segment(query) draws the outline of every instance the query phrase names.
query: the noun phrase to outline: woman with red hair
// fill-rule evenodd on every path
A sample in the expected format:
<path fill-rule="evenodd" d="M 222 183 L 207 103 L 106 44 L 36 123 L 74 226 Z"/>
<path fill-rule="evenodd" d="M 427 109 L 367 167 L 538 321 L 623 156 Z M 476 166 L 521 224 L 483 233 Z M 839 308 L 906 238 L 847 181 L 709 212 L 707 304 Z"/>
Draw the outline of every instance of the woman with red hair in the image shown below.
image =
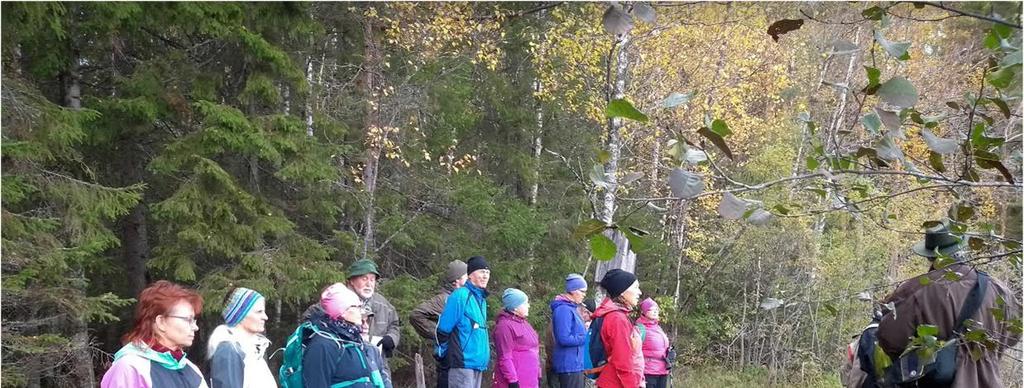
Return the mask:
<path fill-rule="evenodd" d="M 201 311 L 203 302 L 201 296 L 194 291 L 167 281 L 158 281 L 143 290 L 139 296 L 133 327 L 122 339 L 125 344 L 115 355 L 111 368 L 105 373 L 101 383 L 101 388 L 207 388 L 204 378 L 197 366 L 185 358 L 184 348 L 191 346 L 198 327 L 196 318 Z"/>

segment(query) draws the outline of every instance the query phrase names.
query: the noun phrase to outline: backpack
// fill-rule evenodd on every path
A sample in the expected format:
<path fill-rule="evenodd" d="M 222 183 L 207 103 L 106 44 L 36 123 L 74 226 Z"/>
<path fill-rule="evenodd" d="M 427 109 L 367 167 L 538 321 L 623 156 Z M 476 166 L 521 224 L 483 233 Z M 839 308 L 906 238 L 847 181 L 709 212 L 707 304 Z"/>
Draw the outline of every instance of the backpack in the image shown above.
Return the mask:
<path fill-rule="evenodd" d="M 600 335 L 603 324 L 604 316 L 592 320 L 591 324 L 587 331 L 585 342 L 585 347 L 583 367 L 585 376 L 592 380 L 597 379 L 607 363 L 607 356 L 603 342 Z M 639 331 L 641 335 L 641 342 L 646 338 L 646 328 L 641 324 L 638 323 L 634 325 Z"/>
<path fill-rule="evenodd" d="M 951 386 L 956 374 L 956 361 L 960 341 L 958 337 L 964 333 L 966 322 L 979 311 L 987 290 L 988 275 L 978 270 L 977 282 L 967 296 L 957 319 L 957 325 L 948 341 L 929 359 L 922 359 L 917 352 L 906 352 L 893 361 L 880 377 L 875 371 L 875 349 L 877 345 L 877 325 L 871 325 L 861 333 L 857 347 L 857 362 L 866 376 L 860 387 L 866 388 L 885 387 L 899 387 L 912 384 L 917 386 L 944 387 Z"/>
<path fill-rule="evenodd" d="M 280 388 L 304 388 L 302 368 L 304 353 L 307 346 L 307 340 L 314 335 L 322 335 L 336 340 L 341 347 L 355 349 L 364 368 L 371 370 L 371 376 L 336 384 L 336 386 L 347 386 L 360 383 L 369 383 L 376 387 L 384 387 L 378 364 L 371 367 L 367 366 L 368 361 L 361 344 L 341 340 L 329 333 L 322 331 L 315 325 L 309 322 L 302 322 L 289 337 L 284 348 L 283 359 L 279 372 Z"/>

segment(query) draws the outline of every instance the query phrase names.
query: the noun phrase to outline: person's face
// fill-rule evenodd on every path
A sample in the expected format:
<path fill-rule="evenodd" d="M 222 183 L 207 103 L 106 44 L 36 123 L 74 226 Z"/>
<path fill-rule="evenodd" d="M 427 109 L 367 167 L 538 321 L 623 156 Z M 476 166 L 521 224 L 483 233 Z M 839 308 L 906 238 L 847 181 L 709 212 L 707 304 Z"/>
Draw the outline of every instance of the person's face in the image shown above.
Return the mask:
<path fill-rule="evenodd" d="M 469 281 L 471 283 L 475 286 L 482 289 L 486 289 L 488 282 L 489 282 L 490 270 L 484 269 L 479 269 L 468 275 Z"/>
<path fill-rule="evenodd" d="M 638 305 L 642 292 L 640 289 L 638 280 L 633 285 L 622 294 L 623 299 L 629 308 L 633 308 Z"/>
<path fill-rule="evenodd" d="M 514 308 L 513 313 L 523 318 L 528 317 L 529 313 L 530 306 L 529 302 L 525 302 L 519 306 L 515 309 Z"/>
<path fill-rule="evenodd" d="M 349 287 L 358 294 L 361 298 L 366 299 L 370 298 L 375 291 L 377 280 L 377 275 L 371 273 L 349 278 L 348 283 Z"/>
<path fill-rule="evenodd" d="M 265 331 L 265 323 L 268 319 L 265 309 L 265 299 L 261 298 L 255 303 L 246 316 L 238 325 L 239 328 L 251 334 L 262 333 Z"/>
<path fill-rule="evenodd" d="M 568 293 L 569 297 L 574 303 L 579 304 L 583 302 L 586 296 L 587 290 L 586 288 L 578 290 L 572 291 Z"/>
<path fill-rule="evenodd" d="M 157 316 L 154 323 L 156 338 L 158 342 L 167 347 L 173 349 L 181 349 L 192 345 L 194 338 L 194 334 L 198 329 L 195 313 L 193 307 L 188 301 L 183 300 L 175 304 L 170 311 L 165 314 Z"/>
<path fill-rule="evenodd" d="M 468 279 L 468 275 L 463 275 L 453 282 L 454 288 L 459 288 L 463 286 L 467 281 Z"/>
<path fill-rule="evenodd" d="M 660 308 L 656 306 L 654 307 L 653 307 L 644 314 L 647 318 L 654 320 L 659 320 L 660 318 Z"/>
<path fill-rule="evenodd" d="M 356 325 L 363 325 L 364 310 L 361 306 L 355 305 L 348 308 L 341 314 L 341 318 L 347 321 Z"/>

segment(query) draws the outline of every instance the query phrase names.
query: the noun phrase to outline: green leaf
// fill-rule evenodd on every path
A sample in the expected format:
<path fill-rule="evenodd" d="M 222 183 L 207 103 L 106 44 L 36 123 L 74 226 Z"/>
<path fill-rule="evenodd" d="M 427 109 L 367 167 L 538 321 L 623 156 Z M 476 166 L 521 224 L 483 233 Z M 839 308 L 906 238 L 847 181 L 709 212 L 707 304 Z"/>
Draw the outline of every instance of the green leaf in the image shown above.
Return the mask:
<path fill-rule="evenodd" d="M 908 81 L 905 78 L 897 76 L 887 81 L 880 86 L 878 92 L 879 97 L 885 102 L 891 105 L 903 108 L 909 108 L 915 106 L 919 97 L 916 88 Z"/>
<path fill-rule="evenodd" d="M 952 219 L 959 222 L 964 222 L 968 220 L 973 217 L 975 213 L 974 208 L 970 205 L 964 202 L 957 202 L 952 205 L 947 212 L 947 215 Z"/>
<path fill-rule="evenodd" d="M 728 126 L 724 121 L 719 119 L 715 119 L 712 123 L 711 130 L 713 132 L 724 138 L 732 134 L 732 133 Z"/>
<path fill-rule="evenodd" d="M 607 226 L 604 221 L 597 219 L 589 219 L 578 225 L 575 229 L 572 236 L 576 240 L 581 240 L 585 238 L 588 238 L 594 234 L 603 231 Z"/>
<path fill-rule="evenodd" d="M 925 286 L 931 284 L 931 280 L 929 277 L 925 276 L 921 276 L 918 278 L 920 285 Z"/>
<path fill-rule="evenodd" d="M 951 271 L 947 271 L 943 274 L 943 278 L 946 280 L 955 282 L 960 280 L 962 278 L 962 274 L 958 272 Z"/>
<path fill-rule="evenodd" d="M 821 199 L 824 199 L 827 195 L 827 191 L 823 189 L 811 187 L 806 187 L 808 188 L 804 188 L 804 190 L 817 194 Z"/>
<path fill-rule="evenodd" d="M 683 93 L 673 92 L 667 97 L 661 101 L 659 105 L 664 108 L 673 108 L 680 105 L 687 104 L 692 96 L 692 93 Z"/>
<path fill-rule="evenodd" d="M 867 19 L 872 20 L 878 21 L 882 20 L 882 16 L 886 14 L 886 10 L 880 7 L 876 6 L 871 7 L 866 9 L 862 11 L 862 16 Z"/>
<path fill-rule="evenodd" d="M 989 159 L 978 156 L 976 160 L 978 166 L 984 169 L 995 169 L 999 171 L 1002 175 L 1005 180 L 1009 183 L 1014 184 L 1015 182 L 1014 178 L 1011 172 L 1003 165 L 1001 161 Z"/>
<path fill-rule="evenodd" d="M 698 130 L 698 134 L 702 135 L 709 140 L 720 150 L 725 153 L 728 158 L 732 159 L 733 157 L 731 151 L 728 146 L 725 142 L 723 138 L 719 134 L 714 132 L 706 127 L 703 127 Z"/>
<path fill-rule="evenodd" d="M 611 153 L 606 150 L 602 150 L 597 153 L 597 159 L 598 163 L 602 164 L 606 164 L 611 158 Z"/>
<path fill-rule="evenodd" d="M 992 73 L 987 76 L 989 83 L 998 89 L 1006 89 L 1012 84 L 1014 80 L 1019 79 L 1021 66 L 1020 64 L 1002 67 L 997 71 Z"/>
<path fill-rule="evenodd" d="M 999 109 L 1007 119 L 1011 117 L 1011 112 L 1006 102 L 999 98 L 991 98 L 991 100 Z"/>
<path fill-rule="evenodd" d="M 804 23 L 804 19 L 782 19 L 773 23 L 768 27 L 767 32 L 775 42 L 778 42 L 779 36 L 784 34 L 801 28 Z"/>
<path fill-rule="evenodd" d="M 808 156 L 807 158 L 806 156 L 806 166 L 808 170 L 812 171 L 816 170 L 819 166 L 820 164 L 818 160 L 816 158 Z"/>
<path fill-rule="evenodd" d="M 623 234 L 629 242 L 630 248 L 633 252 L 641 252 L 645 251 L 650 248 L 645 239 L 639 235 L 631 231 L 630 228 L 620 228 L 619 231 L 623 233 Z"/>
<path fill-rule="evenodd" d="M 916 330 L 917 336 L 921 337 L 932 336 L 937 336 L 939 333 L 938 327 L 934 325 L 926 324 L 921 324 L 923 325 L 918 325 Z"/>
<path fill-rule="evenodd" d="M 874 361 L 874 369 L 876 373 L 876 376 L 884 376 L 886 371 L 892 364 L 891 358 L 890 358 L 876 341 L 874 347 L 873 351 Z"/>
<path fill-rule="evenodd" d="M 702 175 L 677 168 L 670 173 L 668 183 L 674 196 L 684 198 L 691 198 L 703 192 L 704 188 L 704 184 Z"/>
<path fill-rule="evenodd" d="M 985 135 L 986 126 L 982 123 L 977 123 L 971 132 L 971 141 L 975 150 L 987 151 L 991 147 L 998 147 L 1005 143 L 1005 138 L 992 138 Z"/>
<path fill-rule="evenodd" d="M 606 261 L 611 260 L 615 256 L 617 248 L 614 242 L 603 234 L 595 234 L 590 239 L 590 245 L 592 254 L 595 259 L 602 261 Z"/>
<path fill-rule="evenodd" d="M 616 99 L 609 102 L 609 103 L 606 109 L 606 117 L 611 118 L 621 117 L 645 123 L 649 121 L 649 117 L 638 110 L 626 99 Z"/>
<path fill-rule="evenodd" d="M 838 309 L 833 305 L 829 303 L 824 303 L 822 306 L 834 317 L 838 316 Z"/>
<path fill-rule="evenodd" d="M 781 204 L 777 204 L 771 209 L 773 210 L 777 213 L 783 215 L 788 215 L 789 213 L 789 209 L 785 207 L 785 206 Z"/>
<path fill-rule="evenodd" d="M 933 265 L 935 269 L 943 269 L 952 265 L 957 261 L 947 256 L 940 255 L 934 260 Z"/>
<path fill-rule="evenodd" d="M 959 147 L 957 140 L 942 138 L 935 135 L 928 129 L 921 129 L 921 135 L 928 147 L 932 152 L 944 155 L 954 153 Z"/>
<path fill-rule="evenodd" d="M 910 59 L 908 50 L 911 45 L 911 42 L 896 42 L 885 39 L 881 32 L 875 30 L 875 40 L 888 54 L 894 58 L 902 61 Z"/>
<path fill-rule="evenodd" d="M 985 247 L 984 240 L 978 237 L 973 237 L 973 236 L 968 239 L 968 244 L 971 249 L 976 251 L 980 251 L 981 250 Z"/>
<path fill-rule="evenodd" d="M 879 69 L 872 67 L 864 66 L 866 74 L 868 80 L 868 84 L 867 88 L 869 89 L 874 88 L 880 85 L 880 78 L 881 72 Z"/>
<path fill-rule="evenodd" d="M 882 125 L 881 121 L 877 114 L 873 113 L 869 113 L 862 118 L 862 123 L 867 130 L 873 135 L 877 135 L 881 132 L 879 130 Z"/>
<path fill-rule="evenodd" d="M 942 155 L 937 153 L 933 151 L 929 151 L 929 163 L 934 170 L 941 173 L 946 171 L 943 162 Z"/>
<path fill-rule="evenodd" d="M 983 44 L 987 49 L 992 50 L 998 50 L 1001 46 L 1000 42 L 1000 38 L 998 37 L 994 31 L 993 31 L 986 35 L 986 36 L 983 40 Z"/>

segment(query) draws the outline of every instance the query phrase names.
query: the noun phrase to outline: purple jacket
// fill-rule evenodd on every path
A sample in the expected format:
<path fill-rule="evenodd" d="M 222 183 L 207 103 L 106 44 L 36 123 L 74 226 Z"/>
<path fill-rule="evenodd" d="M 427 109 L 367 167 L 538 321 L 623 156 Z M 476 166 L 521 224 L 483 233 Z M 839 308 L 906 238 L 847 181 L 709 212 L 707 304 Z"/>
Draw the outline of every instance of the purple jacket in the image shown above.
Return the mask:
<path fill-rule="evenodd" d="M 497 357 L 492 386 L 496 388 L 508 387 L 509 383 L 518 382 L 521 388 L 539 388 L 540 377 L 539 337 L 528 321 L 509 312 L 503 310 L 496 320 L 492 335 Z"/>
<path fill-rule="evenodd" d="M 646 334 L 642 347 L 644 358 L 644 375 L 668 375 L 669 373 L 667 368 L 666 357 L 669 345 L 668 338 L 656 320 L 652 320 L 643 316 L 637 321 L 645 326 Z"/>

